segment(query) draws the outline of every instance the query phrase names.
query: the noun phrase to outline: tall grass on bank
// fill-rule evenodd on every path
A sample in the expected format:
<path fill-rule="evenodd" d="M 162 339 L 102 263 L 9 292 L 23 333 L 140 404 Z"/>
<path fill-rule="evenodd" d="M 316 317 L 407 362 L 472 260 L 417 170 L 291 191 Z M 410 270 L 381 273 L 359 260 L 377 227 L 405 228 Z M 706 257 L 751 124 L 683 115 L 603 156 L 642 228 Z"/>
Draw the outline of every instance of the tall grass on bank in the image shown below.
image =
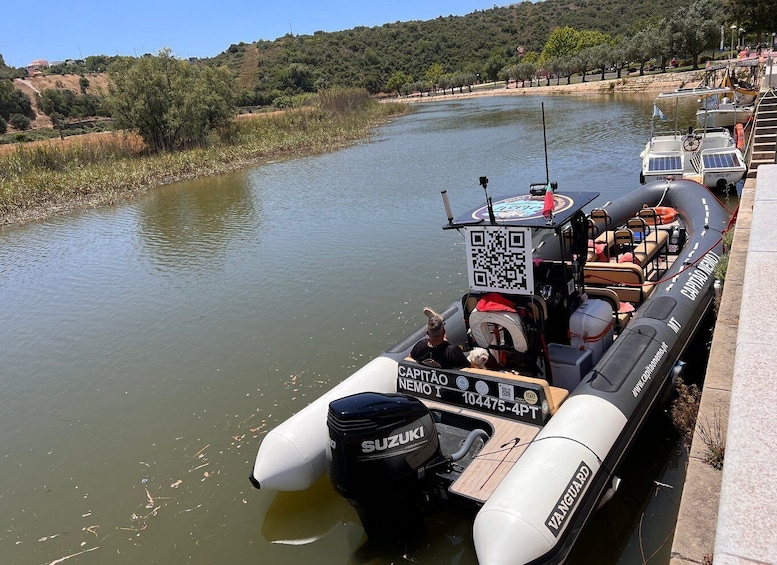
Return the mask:
<path fill-rule="evenodd" d="M 229 130 L 213 136 L 208 147 L 172 153 L 149 153 L 138 136 L 117 132 L 91 138 L 87 143 L 53 141 L 28 149 L 22 144 L 12 151 L 0 154 L 0 223 L 11 223 L 42 218 L 57 212 L 113 203 L 156 186 L 181 180 L 231 171 L 271 159 L 321 153 L 337 149 L 369 135 L 371 128 L 408 109 L 403 104 L 378 104 L 356 88 L 321 93 L 322 103 L 309 107 L 279 111 L 274 113 L 243 116 L 235 121 Z"/>

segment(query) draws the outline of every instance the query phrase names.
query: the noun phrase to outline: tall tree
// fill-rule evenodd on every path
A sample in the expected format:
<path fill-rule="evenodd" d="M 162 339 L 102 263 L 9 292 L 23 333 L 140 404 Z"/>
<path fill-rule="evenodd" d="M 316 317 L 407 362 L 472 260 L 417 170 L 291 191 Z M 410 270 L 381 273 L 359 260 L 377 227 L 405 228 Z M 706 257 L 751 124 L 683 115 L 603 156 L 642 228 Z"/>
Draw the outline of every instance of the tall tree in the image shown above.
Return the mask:
<path fill-rule="evenodd" d="M 754 32 L 759 40 L 762 39 L 764 32 L 768 39 L 767 44 L 772 40 L 771 34 L 777 31 L 777 10 L 774 5 L 774 0 L 726 0 L 724 10 L 729 22 L 744 27 L 748 30 Z"/>
<path fill-rule="evenodd" d="M 542 54 L 543 59 L 548 60 L 556 58 L 563 58 L 575 55 L 579 48 L 579 31 L 567 26 L 555 28 L 548 38 L 543 49 Z"/>
<path fill-rule="evenodd" d="M 693 59 L 693 69 L 698 69 L 698 57 L 704 50 L 714 46 L 719 35 L 719 25 L 717 5 L 711 0 L 696 0 L 688 9 L 676 15 L 672 20 L 678 24 L 679 33 L 678 38 L 680 51 L 686 53 Z"/>
<path fill-rule="evenodd" d="M 112 80 L 108 101 L 118 126 L 136 131 L 152 149 L 173 151 L 179 148 L 205 145 L 209 131 L 229 124 L 235 112 L 234 99 L 229 86 L 233 81 L 229 72 L 222 68 L 199 67 L 173 57 L 169 49 L 163 49 L 155 56 L 147 55 L 138 59 L 124 58 L 112 66 L 109 73 Z"/>
<path fill-rule="evenodd" d="M 440 78 L 444 74 L 444 70 L 442 66 L 439 62 L 435 62 L 427 69 L 426 74 L 426 78 L 434 89 L 438 86 L 438 82 Z"/>
<path fill-rule="evenodd" d="M 414 82 L 411 77 L 402 71 L 397 71 L 392 74 L 386 86 L 389 91 L 399 93 L 404 85 Z"/>

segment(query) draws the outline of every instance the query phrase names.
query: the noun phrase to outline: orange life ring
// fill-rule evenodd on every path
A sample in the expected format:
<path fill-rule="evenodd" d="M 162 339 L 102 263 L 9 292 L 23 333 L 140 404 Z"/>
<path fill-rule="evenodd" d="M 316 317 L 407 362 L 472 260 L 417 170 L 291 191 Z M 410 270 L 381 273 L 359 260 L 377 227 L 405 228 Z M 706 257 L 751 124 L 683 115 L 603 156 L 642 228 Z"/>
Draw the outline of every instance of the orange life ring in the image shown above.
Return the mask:
<path fill-rule="evenodd" d="M 654 208 L 657 216 L 662 224 L 669 224 L 673 222 L 677 219 L 677 212 L 675 208 L 659 206 Z"/>
<path fill-rule="evenodd" d="M 744 127 L 742 123 L 737 123 L 734 128 L 735 138 L 735 144 L 738 149 L 742 149 L 744 145 Z"/>

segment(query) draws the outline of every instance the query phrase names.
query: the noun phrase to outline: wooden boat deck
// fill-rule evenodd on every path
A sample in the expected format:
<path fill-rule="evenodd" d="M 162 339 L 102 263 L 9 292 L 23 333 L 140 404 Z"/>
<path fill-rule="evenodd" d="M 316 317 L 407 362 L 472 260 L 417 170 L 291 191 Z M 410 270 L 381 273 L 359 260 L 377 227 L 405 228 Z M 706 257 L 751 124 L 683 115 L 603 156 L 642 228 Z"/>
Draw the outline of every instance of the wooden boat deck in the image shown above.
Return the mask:
<path fill-rule="evenodd" d="M 449 489 L 454 494 L 483 503 L 488 499 L 539 432 L 540 427 L 458 407 L 427 400 L 422 400 L 429 408 L 443 410 L 487 421 L 493 426 L 494 432 L 481 451 Z"/>

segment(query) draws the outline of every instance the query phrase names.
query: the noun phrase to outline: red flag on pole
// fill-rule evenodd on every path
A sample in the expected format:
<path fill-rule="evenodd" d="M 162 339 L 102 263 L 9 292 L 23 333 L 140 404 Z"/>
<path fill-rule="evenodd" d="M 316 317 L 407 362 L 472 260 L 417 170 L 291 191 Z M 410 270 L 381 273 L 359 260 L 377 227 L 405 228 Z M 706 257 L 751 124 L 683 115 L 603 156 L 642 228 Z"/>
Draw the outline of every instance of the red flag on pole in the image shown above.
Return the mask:
<path fill-rule="evenodd" d="M 543 216 L 549 218 L 555 206 L 555 203 L 552 191 L 548 190 L 545 195 L 543 209 Z"/>

